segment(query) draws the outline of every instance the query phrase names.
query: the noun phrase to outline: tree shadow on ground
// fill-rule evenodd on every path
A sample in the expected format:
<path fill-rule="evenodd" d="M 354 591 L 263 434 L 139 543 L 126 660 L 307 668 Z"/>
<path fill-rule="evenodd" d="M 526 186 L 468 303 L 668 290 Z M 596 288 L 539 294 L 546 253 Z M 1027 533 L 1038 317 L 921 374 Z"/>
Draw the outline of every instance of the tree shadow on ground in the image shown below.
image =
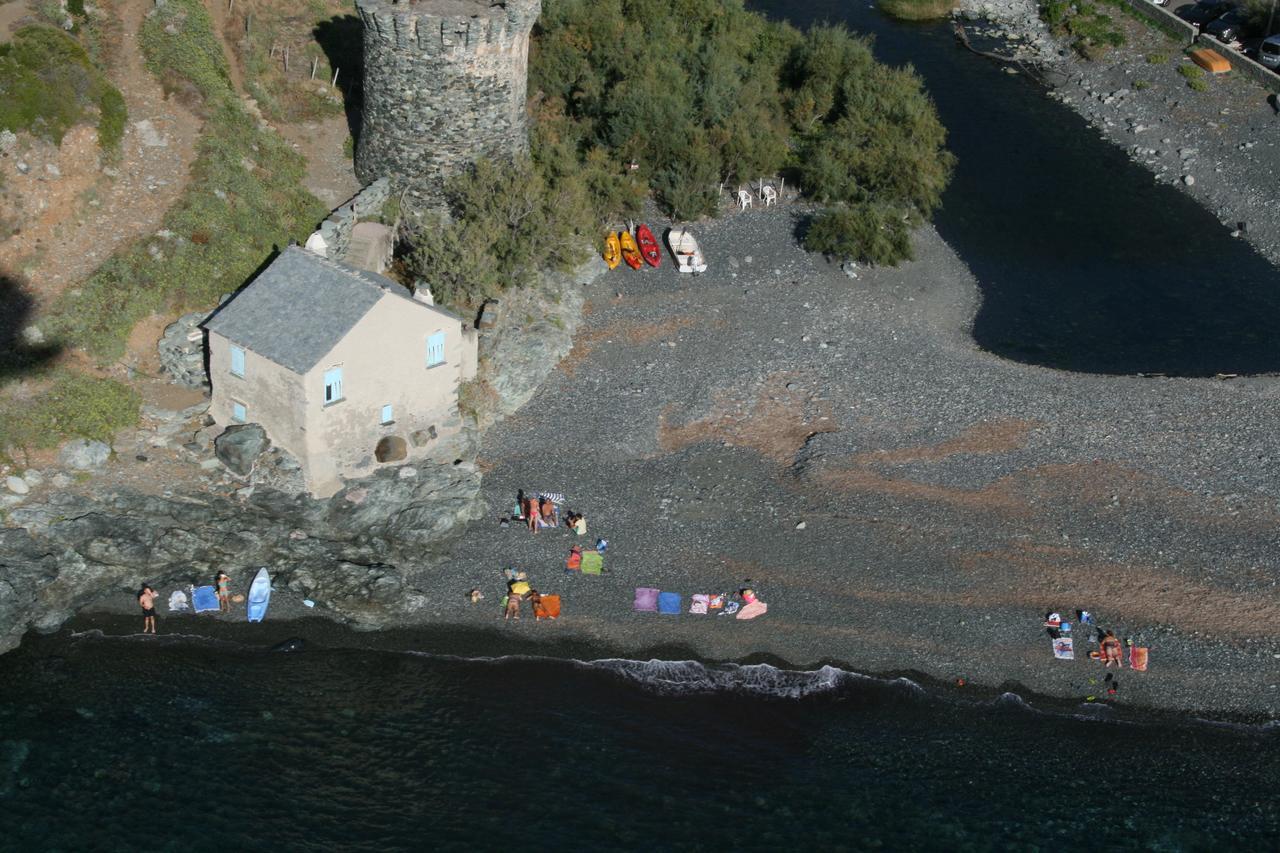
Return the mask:
<path fill-rule="evenodd" d="M 63 350 L 59 344 L 29 342 L 23 338 L 22 331 L 30 322 L 35 306 L 35 299 L 16 277 L 0 272 L 0 384 L 24 374 L 34 372 L 54 358 Z"/>
<path fill-rule="evenodd" d="M 331 67 L 338 71 L 338 86 L 343 93 L 344 106 L 348 127 L 353 139 L 358 142 L 361 125 L 363 82 L 363 22 L 355 15 L 340 15 L 321 22 L 313 30 L 313 36 L 323 51 Z"/>

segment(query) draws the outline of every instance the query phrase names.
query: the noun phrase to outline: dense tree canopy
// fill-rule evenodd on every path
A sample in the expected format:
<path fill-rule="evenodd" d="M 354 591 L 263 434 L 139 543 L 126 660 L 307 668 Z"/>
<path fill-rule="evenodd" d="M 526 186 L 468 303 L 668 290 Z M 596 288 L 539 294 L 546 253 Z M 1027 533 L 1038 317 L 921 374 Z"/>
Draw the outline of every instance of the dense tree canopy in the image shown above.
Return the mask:
<path fill-rule="evenodd" d="M 792 175 L 810 198 L 828 207 L 809 229 L 805 245 L 814 250 L 891 264 L 910 255 L 909 226 L 927 219 L 939 204 L 953 165 L 936 112 L 913 69 L 885 67 L 873 58 L 870 41 L 834 26 L 814 27 L 808 34 L 745 9 L 741 0 L 546 0 L 531 45 L 529 76 L 532 116 L 532 167 L 556 196 L 573 202 L 522 222 L 522 236 L 555 246 L 636 212 L 649 193 L 673 218 L 688 219 L 718 213 L 722 180 L 733 186 L 784 171 Z M 457 208 L 452 223 L 428 238 L 435 248 L 418 253 L 417 271 L 430 281 L 448 275 L 446 245 L 468 239 Z M 488 166 L 454 186 L 453 197 L 490 197 L 502 184 Z M 516 267 L 487 247 L 463 253 L 481 266 L 511 271 Z M 491 230 L 503 217 L 485 215 Z M 483 294 L 472 288 L 463 288 L 472 300 Z"/>

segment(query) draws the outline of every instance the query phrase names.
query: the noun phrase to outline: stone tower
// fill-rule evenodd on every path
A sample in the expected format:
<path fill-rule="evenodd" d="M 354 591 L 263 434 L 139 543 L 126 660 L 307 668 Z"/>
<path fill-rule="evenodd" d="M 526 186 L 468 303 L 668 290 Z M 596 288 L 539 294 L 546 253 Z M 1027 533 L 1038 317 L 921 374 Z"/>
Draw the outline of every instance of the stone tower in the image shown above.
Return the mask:
<path fill-rule="evenodd" d="M 407 186 L 419 206 L 437 206 L 441 200 L 444 181 L 478 158 L 509 159 L 528 150 L 526 113 L 528 48 L 531 30 L 541 11 L 541 0 L 356 0 L 364 26 L 363 95 L 362 124 L 355 161 L 356 175 L 366 184 L 387 175 L 396 186 Z"/>

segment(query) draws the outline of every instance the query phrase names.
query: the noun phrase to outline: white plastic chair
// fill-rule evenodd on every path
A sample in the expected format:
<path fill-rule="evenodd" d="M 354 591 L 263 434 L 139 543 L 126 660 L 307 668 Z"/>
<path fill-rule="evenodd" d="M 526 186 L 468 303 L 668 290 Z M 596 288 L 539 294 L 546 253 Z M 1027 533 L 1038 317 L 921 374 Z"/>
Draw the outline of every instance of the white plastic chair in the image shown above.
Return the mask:
<path fill-rule="evenodd" d="M 762 190 L 762 194 L 766 207 L 777 202 L 777 192 L 771 185 L 765 185 Z"/>
<path fill-rule="evenodd" d="M 739 206 L 742 211 L 752 206 L 752 199 L 751 195 L 747 190 L 739 189 L 737 193 Z"/>

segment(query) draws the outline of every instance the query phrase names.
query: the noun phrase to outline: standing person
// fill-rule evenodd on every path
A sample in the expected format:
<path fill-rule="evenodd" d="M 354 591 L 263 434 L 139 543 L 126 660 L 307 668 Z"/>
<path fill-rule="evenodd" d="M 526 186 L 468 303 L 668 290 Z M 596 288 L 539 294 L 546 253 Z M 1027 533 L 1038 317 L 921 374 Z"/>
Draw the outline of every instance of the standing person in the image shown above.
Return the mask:
<path fill-rule="evenodd" d="M 220 611 L 226 613 L 230 613 L 230 599 L 229 584 L 230 578 L 225 572 L 219 571 L 216 576 L 215 581 L 216 590 L 219 603 Z"/>
<path fill-rule="evenodd" d="M 156 634 L 155 607 L 155 601 L 158 595 L 150 585 L 144 585 L 136 596 L 142 609 L 144 620 L 144 633 Z"/>
<path fill-rule="evenodd" d="M 509 591 L 506 600 L 506 604 L 504 616 L 504 620 L 508 620 L 512 619 L 516 620 L 520 620 L 520 606 L 521 596 L 513 591 Z"/>

